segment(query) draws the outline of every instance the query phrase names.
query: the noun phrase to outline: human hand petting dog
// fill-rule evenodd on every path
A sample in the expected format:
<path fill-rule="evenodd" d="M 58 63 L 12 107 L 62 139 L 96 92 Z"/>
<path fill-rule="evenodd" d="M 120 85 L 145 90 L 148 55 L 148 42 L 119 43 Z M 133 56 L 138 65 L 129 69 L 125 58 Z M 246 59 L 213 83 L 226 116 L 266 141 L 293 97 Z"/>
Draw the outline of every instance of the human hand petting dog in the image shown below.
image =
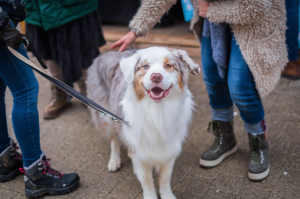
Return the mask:
<path fill-rule="evenodd" d="M 206 18 L 209 5 L 209 4 L 210 3 L 205 0 L 198 0 L 199 15 L 204 18 Z"/>
<path fill-rule="evenodd" d="M 132 31 L 131 31 L 128 33 L 120 39 L 114 43 L 111 47 L 111 49 L 113 49 L 119 47 L 119 52 L 122 52 L 130 45 L 139 37 L 137 34 Z"/>
<path fill-rule="evenodd" d="M 119 47 L 119 52 L 122 52 L 130 45 L 139 37 L 137 34 L 132 31 L 130 31 L 124 36 L 113 44 L 111 47 L 111 49 L 113 49 Z M 210 3 L 204 0 L 198 0 L 199 15 L 204 18 L 206 18 L 207 11 L 208 11 L 209 4 Z"/>

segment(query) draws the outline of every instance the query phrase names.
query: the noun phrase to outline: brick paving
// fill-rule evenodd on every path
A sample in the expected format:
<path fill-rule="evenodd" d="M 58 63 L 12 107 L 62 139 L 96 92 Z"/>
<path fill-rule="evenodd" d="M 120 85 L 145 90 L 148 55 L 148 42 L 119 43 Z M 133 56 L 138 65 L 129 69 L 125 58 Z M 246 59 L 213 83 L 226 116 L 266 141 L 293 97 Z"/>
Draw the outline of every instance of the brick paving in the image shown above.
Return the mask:
<path fill-rule="evenodd" d="M 217 167 L 210 169 L 201 168 L 198 163 L 199 157 L 211 144 L 213 140 L 213 136 L 205 131 L 211 116 L 208 98 L 202 76 L 190 76 L 189 87 L 193 94 L 197 105 L 188 136 L 184 144 L 182 152 L 175 164 L 172 179 L 172 188 L 177 199 L 212 198 L 268 198 L 272 199 L 281 198 L 299 198 L 300 188 L 300 81 L 292 81 L 281 79 L 275 90 L 269 96 L 263 100 L 268 128 L 268 138 L 271 150 L 271 173 L 263 182 L 251 182 L 247 177 L 247 166 L 250 155 L 247 135 L 243 127 L 243 123 L 238 111 L 235 107 L 237 114 L 234 119 L 235 132 L 238 144 L 238 149 L 237 153 L 228 158 Z M 110 153 L 110 143 L 101 133 L 96 131 L 92 123 L 90 115 L 86 107 L 74 99 L 61 116 L 53 120 L 45 120 L 41 117 L 43 108 L 49 101 L 50 95 L 48 82 L 40 76 L 36 75 L 40 84 L 39 101 L 38 106 L 40 113 L 41 142 L 42 148 L 51 159 L 51 165 L 64 173 L 71 172 L 78 172 L 81 178 L 80 186 L 73 192 L 67 195 L 59 196 L 45 196 L 45 198 L 56 199 L 79 199 L 86 198 L 91 199 L 95 198 L 120 199 L 142 198 L 142 190 L 140 184 L 133 173 L 131 161 L 126 154 L 126 149 L 122 147 L 122 167 L 118 172 L 112 173 L 107 170 L 107 165 Z M 19 176 L 14 180 L 7 183 L 0 183 L 0 199 L 15 198 L 25 198 L 23 177 Z M 11 93 L 7 91 L 6 99 L 9 134 L 14 137 L 10 115 L 13 104 Z M 155 182 L 157 188 L 157 176 Z M 30 59 L 35 62 L 34 58 Z"/>

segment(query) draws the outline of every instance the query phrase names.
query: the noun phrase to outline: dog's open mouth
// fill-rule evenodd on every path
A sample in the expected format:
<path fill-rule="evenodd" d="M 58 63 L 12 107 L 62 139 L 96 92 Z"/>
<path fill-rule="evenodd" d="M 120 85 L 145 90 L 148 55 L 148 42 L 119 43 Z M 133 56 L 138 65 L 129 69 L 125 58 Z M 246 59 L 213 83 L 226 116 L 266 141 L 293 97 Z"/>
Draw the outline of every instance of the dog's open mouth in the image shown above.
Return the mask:
<path fill-rule="evenodd" d="M 167 90 L 163 90 L 162 88 L 155 86 L 157 87 L 152 88 L 151 90 L 147 90 L 147 93 L 149 97 L 155 101 L 159 101 L 164 98 L 168 96 L 170 92 L 172 86 L 170 86 Z"/>

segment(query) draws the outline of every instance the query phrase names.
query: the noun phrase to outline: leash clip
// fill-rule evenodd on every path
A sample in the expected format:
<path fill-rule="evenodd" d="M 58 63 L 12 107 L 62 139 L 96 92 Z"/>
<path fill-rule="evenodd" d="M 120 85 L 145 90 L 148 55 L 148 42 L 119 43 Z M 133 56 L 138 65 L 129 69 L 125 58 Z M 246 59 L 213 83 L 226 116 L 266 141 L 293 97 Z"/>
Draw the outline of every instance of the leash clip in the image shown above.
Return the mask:
<path fill-rule="evenodd" d="M 27 38 L 28 37 L 23 37 L 23 41 L 22 41 L 25 46 L 28 47 L 29 46 L 29 42 Z"/>
<path fill-rule="evenodd" d="M 129 122 L 125 121 L 121 121 L 115 117 L 110 114 L 107 113 L 103 111 L 99 111 L 100 113 L 101 114 L 110 118 L 115 122 L 121 123 L 129 125 Z"/>

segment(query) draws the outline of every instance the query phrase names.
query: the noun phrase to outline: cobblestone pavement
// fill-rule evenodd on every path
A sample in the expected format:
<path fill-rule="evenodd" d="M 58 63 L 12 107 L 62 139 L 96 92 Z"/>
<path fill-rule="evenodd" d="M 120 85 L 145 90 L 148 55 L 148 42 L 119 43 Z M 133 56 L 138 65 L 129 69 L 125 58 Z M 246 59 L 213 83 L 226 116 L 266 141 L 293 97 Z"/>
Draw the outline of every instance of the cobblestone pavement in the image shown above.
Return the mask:
<path fill-rule="evenodd" d="M 249 152 L 247 135 L 243 127 L 243 123 L 236 108 L 237 114 L 234 119 L 235 132 L 239 148 L 237 153 L 228 158 L 220 165 L 211 169 L 201 168 L 198 163 L 200 154 L 204 152 L 213 142 L 213 136 L 205 131 L 211 116 L 208 97 L 201 74 L 197 76 L 190 76 L 189 87 L 193 94 L 197 105 L 188 136 L 184 144 L 182 152 L 175 164 L 172 179 L 172 188 L 177 199 L 212 198 L 287 198 L 299 198 L 300 188 L 300 81 L 289 81 L 285 79 L 281 79 L 275 90 L 269 96 L 263 100 L 268 128 L 268 139 L 271 150 L 271 173 L 263 182 L 251 182 L 247 177 L 247 164 L 250 156 Z M 122 167 L 118 172 L 112 173 L 106 170 L 110 152 L 110 143 L 101 133 L 96 131 L 92 123 L 90 115 L 86 107 L 73 98 L 71 103 L 67 108 L 63 115 L 53 120 L 42 120 L 42 110 L 49 101 L 50 95 L 48 82 L 40 76 L 36 75 L 40 84 L 39 101 L 38 106 L 40 113 L 41 143 L 43 149 L 51 159 L 51 165 L 64 173 L 71 172 L 78 172 L 81 178 L 80 186 L 73 192 L 67 195 L 46 197 L 51 199 L 88 198 L 86 199 L 101 198 L 110 199 L 117 198 L 125 199 L 142 198 L 142 189 L 132 170 L 132 165 L 125 148 L 122 148 Z M 0 199 L 15 198 L 25 198 L 23 177 L 19 176 L 14 180 L 7 183 L 0 183 Z M 9 90 L 6 97 L 9 134 L 14 138 L 10 116 L 13 103 Z"/>

